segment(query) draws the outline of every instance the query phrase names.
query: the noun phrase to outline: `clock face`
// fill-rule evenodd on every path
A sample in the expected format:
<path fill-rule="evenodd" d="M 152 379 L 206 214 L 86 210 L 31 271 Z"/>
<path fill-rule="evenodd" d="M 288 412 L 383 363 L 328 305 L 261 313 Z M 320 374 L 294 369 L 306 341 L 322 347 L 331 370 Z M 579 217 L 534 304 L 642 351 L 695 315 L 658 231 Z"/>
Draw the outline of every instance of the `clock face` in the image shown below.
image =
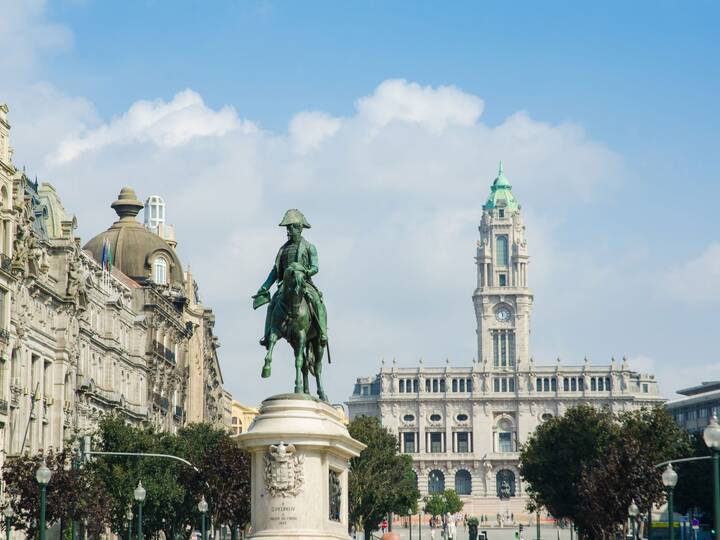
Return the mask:
<path fill-rule="evenodd" d="M 496 310 L 495 315 L 497 320 L 501 322 L 505 322 L 510 320 L 511 316 L 511 314 L 510 310 L 506 307 L 500 307 L 500 308 Z"/>

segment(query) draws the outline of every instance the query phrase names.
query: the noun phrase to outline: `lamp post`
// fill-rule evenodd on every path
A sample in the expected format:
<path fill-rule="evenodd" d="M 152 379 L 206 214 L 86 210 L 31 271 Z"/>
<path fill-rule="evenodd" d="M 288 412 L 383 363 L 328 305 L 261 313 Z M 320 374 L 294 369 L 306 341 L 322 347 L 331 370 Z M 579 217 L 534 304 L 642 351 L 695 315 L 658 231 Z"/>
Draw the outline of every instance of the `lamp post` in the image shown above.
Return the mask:
<path fill-rule="evenodd" d="M 703 437 L 706 445 L 712 450 L 712 454 L 714 505 L 714 518 L 715 540 L 720 540 L 720 426 L 717 421 L 717 417 L 714 413 L 708 425 L 703 432 Z"/>
<path fill-rule="evenodd" d="M 637 535 L 637 518 L 639 511 L 638 507 L 633 500 L 630 505 L 628 509 L 628 513 L 632 522 L 633 532 L 633 540 L 638 540 Z"/>
<path fill-rule="evenodd" d="M 132 527 L 133 513 L 131 507 L 131 505 L 128 505 L 126 516 L 128 533 L 127 538 L 128 536 L 128 540 L 132 540 Z"/>
<path fill-rule="evenodd" d="M 201 515 L 201 540 L 207 540 L 206 535 L 206 514 L 208 510 L 208 504 L 205 499 L 204 494 L 198 504 L 198 510 Z"/>
<path fill-rule="evenodd" d="M 5 521 L 6 539 L 10 540 L 11 534 L 11 529 L 10 531 L 12 520 L 15 514 L 13 510 L 11 505 L 9 503 L 3 511 L 5 517 Z"/>
<path fill-rule="evenodd" d="M 662 481 L 668 492 L 668 516 L 669 540 L 674 540 L 674 528 L 673 495 L 673 490 L 676 485 L 678 480 L 678 476 L 669 462 L 666 468 L 662 475 Z"/>
<path fill-rule="evenodd" d="M 39 524 L 39 536 L 40 540 L 45 540 L 46 534 L 46 496 L 47 486 L 51 478 L 52 473 L 46 464 L 44 458 L 43 461 L 36 473 L 36 479 L 40 487 L 40 501 Z"/>
<path fill-rule="evenodd" d="M 72 445 L 72 453 L 71 464 L 75 475 L 77 475 L 80 467 L 80 443 L 77 438 Z M 77 520 L 73 519 L 71 523 L 71 540 L 76 540 L 77 530 Z"/>
<path fill-rule="evenodd" d="M 138 521 L 137 525 L 138 531 L 138 540 L 143 540 L 142 523 L 142 508 L 146 495 L 146 491 L 142 484 L 140 480 L 137 486 L 133 492 L 134 498 L 138 503 L 138 515 L 137 519 Z"/>

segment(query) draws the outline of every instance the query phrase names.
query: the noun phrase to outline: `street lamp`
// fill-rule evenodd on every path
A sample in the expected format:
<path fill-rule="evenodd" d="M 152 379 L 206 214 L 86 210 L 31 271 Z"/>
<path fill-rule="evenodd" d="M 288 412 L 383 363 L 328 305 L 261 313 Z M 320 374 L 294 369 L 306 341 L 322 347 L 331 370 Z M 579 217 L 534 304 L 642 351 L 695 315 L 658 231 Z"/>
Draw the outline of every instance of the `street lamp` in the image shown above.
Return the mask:
<path fill-rule="evenodd" d="M 142 510 L 143 502 L 146 496 L 146 491 L 142 484 L 140 480 L 137 486 L 133 492 L 134 498 L 138 503 L 138 540 L 143 540 L 142 525 Z"/>
<path fill-rule="evenodd" d="M 677 483 L 678 479 L 678 476 L 669 462 L 666 468 L 662 475 L 662 481 L 668 492 L 668 516 L 669 536 L 669 540 L 674 540 L 673 492 L 673 490 Z"/>
<path fill-rule="evenodd" d="M 11 532 L 10 528 L 12 520 L 15 514 L 9 502 L 6 507 L 3 511 L 5 518 L 6 540 L 10 540 Z"/>
<path fill-rule="evenodd" d="M 631 519 L 633 528 L 633 540 L 637 540 L 637 530 L 636 525 L 637 527 L 636 519 L 639 512 L 639 508 L 638 508 L 633 499 L 628 509 L 628 513 Z"/>
<path fill-rule="evenodd" d="M 39 526 L 39 534 L 40 540 L 45 540 L 46 534 L 46 496 L 47 486 L 51 478 L 52 474 L 46 463 L 44 458 L 43 461 L 37 470 L 36 475 L 36 479 L 40 487 L 40 503 Z"/>
<path fill-rule="evenodd" d="M 132 527 L 133 513 L 131 508 L 131 504 L 129 504 L 126 512 L 126 516 L 128 532 L 128 540 L 132 540 Z"/>
<path fill-rule="evenodd" d="M 206 535 L 206 514 L 208 510 L 208 504 L 205 499 L 203 494 L 198 504 L 198 510 L 201 514 L 201 540 L 207 540 Z"/>
<path fill-rule="evenodd" d="M 703 436 L 705 443 L 712 451 L 713 476 L 714 494 L 714 508 L 715 540 L 720 540 L 720 426 L 717 421 L 717 417 L 714 413 L 708 425 L 703 432 Z"/>

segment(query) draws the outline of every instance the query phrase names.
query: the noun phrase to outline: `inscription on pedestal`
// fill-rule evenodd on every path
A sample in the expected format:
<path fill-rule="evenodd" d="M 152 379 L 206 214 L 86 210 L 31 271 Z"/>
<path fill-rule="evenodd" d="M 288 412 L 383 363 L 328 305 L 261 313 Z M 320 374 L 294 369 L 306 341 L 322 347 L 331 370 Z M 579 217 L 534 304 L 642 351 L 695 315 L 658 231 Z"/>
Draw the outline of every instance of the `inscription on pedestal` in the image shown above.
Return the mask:
<path fill-rule="evenodd" d="M 292 524 L 298 520 L 296 512 L 295 506 L 291 505 L 270 506 L 270 514 L 269 521 L 281 526 L 285 525 Z"/>

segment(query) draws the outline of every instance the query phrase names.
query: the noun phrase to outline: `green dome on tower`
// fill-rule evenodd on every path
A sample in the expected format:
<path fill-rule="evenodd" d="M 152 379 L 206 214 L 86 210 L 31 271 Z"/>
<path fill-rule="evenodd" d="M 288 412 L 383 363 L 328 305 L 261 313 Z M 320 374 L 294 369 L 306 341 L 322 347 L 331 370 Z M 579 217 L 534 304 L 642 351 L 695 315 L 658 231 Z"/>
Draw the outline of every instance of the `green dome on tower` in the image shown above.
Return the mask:
<path fill-rule="evenodd" d="M 513 210 L 517 210 L 519 206 L 511 191 L 512 187 L 509 181 L 504 174 L 502 162 L 500 162 L 499 167 L 498 174 L 491 187 L 491 192 L 488 199 L 482 209 L 490 210 L 498 207 Z"/>

